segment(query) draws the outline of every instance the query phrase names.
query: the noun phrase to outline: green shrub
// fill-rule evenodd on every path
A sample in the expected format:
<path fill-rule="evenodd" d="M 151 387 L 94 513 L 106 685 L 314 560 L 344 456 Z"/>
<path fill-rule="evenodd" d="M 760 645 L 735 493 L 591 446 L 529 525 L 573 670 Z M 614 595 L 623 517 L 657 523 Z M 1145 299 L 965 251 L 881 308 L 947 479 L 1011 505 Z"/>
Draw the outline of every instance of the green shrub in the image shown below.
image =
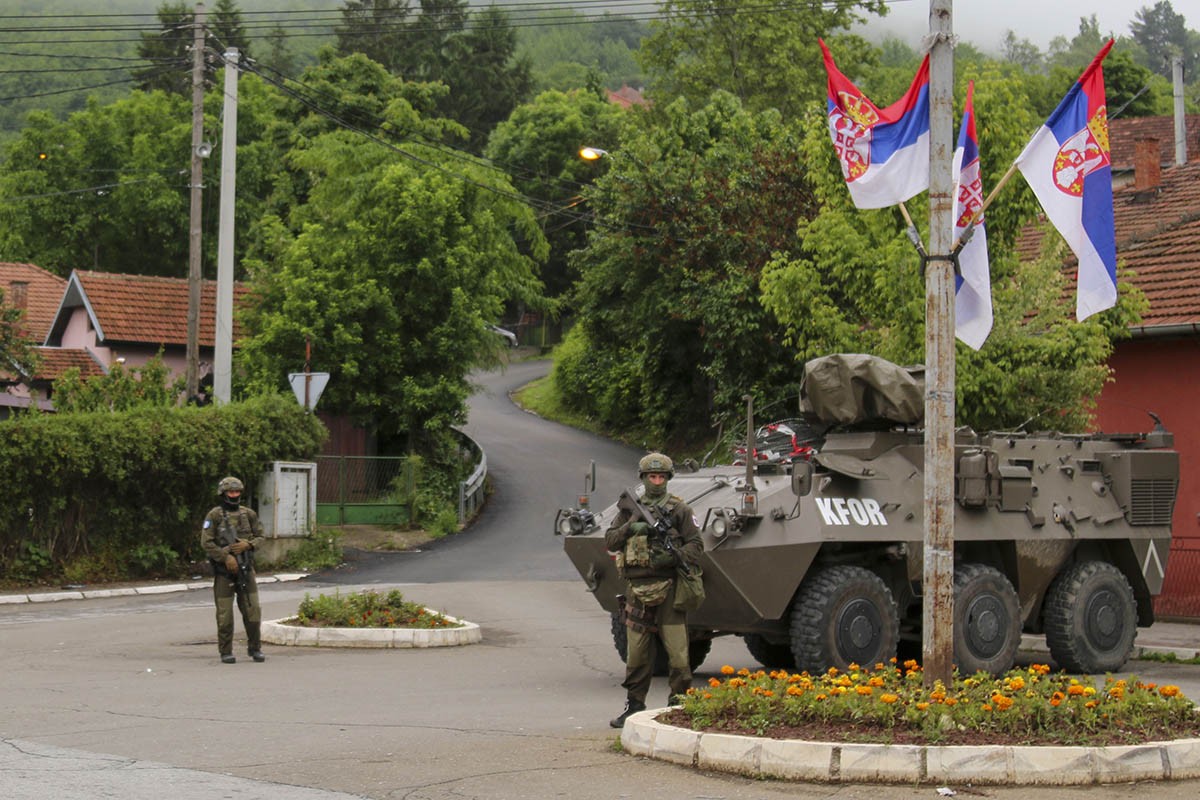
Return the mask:
<path fill-rule="evenodd" d="M 223 475 L 240 475 L 251 487 L 273 460 L 304 461 L 315 456 L 326 433 L 323 424 L 286 395 L 273 395 L 221 406 L 181 407 L 138 406 L 129 410 L 51 414 L 25 414 L 0 422 L 0 463 L 4 464 L 6 493 L 0 505 L 0 579 L 20 581 L 41 578 L 86 553 L 115 550 L 130 571 L 170 571 L 173 562 L 187 563 L 201 558 L 198 530 L 203 515 L 216 503 L 215 486 Z"/>
<path fill-rule="evenodd" d="M 299 546 L 289 551 L 275 567 L 283 569 L 311 572 L 335 566 L 341 563 L 343 552 L 341 542 L 341 530 L 331 529 L 304 538 Z"/>

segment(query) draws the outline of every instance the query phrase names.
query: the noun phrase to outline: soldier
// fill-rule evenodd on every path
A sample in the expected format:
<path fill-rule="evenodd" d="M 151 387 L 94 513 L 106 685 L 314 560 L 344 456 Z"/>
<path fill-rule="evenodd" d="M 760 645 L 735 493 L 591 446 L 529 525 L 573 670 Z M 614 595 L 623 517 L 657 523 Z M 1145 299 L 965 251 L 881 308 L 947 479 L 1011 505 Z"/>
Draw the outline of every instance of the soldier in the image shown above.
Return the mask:
<path fill-rule="evenodd" d="M 645 488 L 641 503 L 670 522 L 665 537 L 659 534 L 646 521 L 634 520 L 631 512 L 621 509 L 604 535 L 607 549 L 617 554 L 617 564 L 628 586 L 622 615 L 627 629 L 626 676 L 622 686 L 628 691 L 625 710 L 609 724 L 620 729 L 629 716 L 644 709 L 653 674 L 656 640 L 661 640 L 668 656 L 669 704 L 674 704 L 676 695 L 685 693 L 690 686 L 691 674 L 686 613 L 674 608 L 677 568 L 683 564 L 695 566 L 703 550 L 698 523 L 691 509 L 680 497 L 667 492 L 667 481 L 674 476 L 672 459 L 660 453 L 652 453 L 639 460 L 639 475 Z"/>
<path fill-rule="evenodd" d="M 225 477 L 220 482 L 217 489 L 221 502 L 206 515 L 202 529 L 202 547 L 212 563 L 214 572 L 214 596 L 220 658 L 226 664 L 237 663 L 233 651 L 233 606 L 235 595 L 248 641 L 248 654 L 256 663 L 267 660 L 261 650 L 261 611 L 253 566 L 253 551 L 264 542 L 262 525 L 254 511 L 239 505 L 244 485 L 237 477 Z"/>

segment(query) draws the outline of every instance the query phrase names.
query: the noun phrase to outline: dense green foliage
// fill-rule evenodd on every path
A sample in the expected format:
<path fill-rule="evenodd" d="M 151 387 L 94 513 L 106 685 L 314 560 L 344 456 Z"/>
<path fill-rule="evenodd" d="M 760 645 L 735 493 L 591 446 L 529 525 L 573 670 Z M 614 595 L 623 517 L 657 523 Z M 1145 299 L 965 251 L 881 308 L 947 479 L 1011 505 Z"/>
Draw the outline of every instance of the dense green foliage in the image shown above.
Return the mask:
<path fill-rule="evenodd" d="M 140 367 L 127 368 L 121 363 L 113 364 L 106 374 L 86 379 L 81 378 L 79 367 L 70 368 L 54 382 L 52 393 L 56 412 L 63 413 L 110 411 L 126 411 L 140 407 L 172 407 L 184 388 L 167 385 L 168 371 L 159 354 Z"/>
<path fill-rule="evenodd" d="M 798 220 L 815 212 L 814 199 L 797 155 L 795 132 L 772 111 L 752 115 L 731 95 L 718 93 L 708 105 L 694 110 L 685 99 L 658 110 L 627 136 L 624 147 L 599 163 L 608 169 L 585 194 L 598 220 L 576 262 L 582 277 L 574 300 L 580 321 L 559 361 L 555 384 L 574 404 L 616 429 L 639 422 L 667 437 L 694 434 L 696 428 L 738 405 L 747 391 L 761 399 L 800 377 L 777 322 L 767 315 L 757 296 L 760 273 L 774 253 L 790 248 Z"/>
<path fill-rule="evenodd" d="M 615 90 L 624 85 L 640 87 L 644 84 L 643 73 L 636 60 L 636 52 L 648 29 L 644 21 L 605 12 L 599 20 L 567 8 L 557 8 L 551 11 L 535 12 L 524 17 L 518 33 L 518 56 L 528 59 L 537 89 L 566 91 L 582 87 L 602 87 Z"/>
<path fill-rule="evenodd" d="M 438 612 L 429 610 L 419 604 L 405 599 L 401 591 L 393 589 L 385 595 L 370 590 L 342 595 L 336 593 L 332 596 L 321 594 L 315 598 L 307 594 L 298 607 L 296 624 L 307 627 L 396 628 L 419 628 L 423 629 L 461 627 L 461 623 L 453 621 Z"/>
<path fill-rule="evenodd" d="M 324 426 L 289 397 L 273 395 L 220 407 L 139 407 L 129 411 L 23 415 L 0 424 L 0 462 L 5 465 L 5 491 L 0 507 L 0 579 L 29 580 L 48 576 L 69 559 L 85 556 L 107 561 L 117 570 L 109 579 L 140 574 L 169 551 L 179 564 L 200 558 L 199 522 L 216 501 L 215 486 L 227 474 L 240 475 L 251 488 L 273 460 L 308 461 L 318 452 L 325 434 Z M 36 554 L 38 569 L 29 567 Z"/>
<path fill-rule="evenodd" d="M 33 348 L 34 343 L 29 340 L 21 325 L 24 314 L 23 310 L 5 303 L 4 289 L 0 286 L 0 374 L 17 374 L 23 371 L 27 373 L 35 366 L 35 352 Z"/>

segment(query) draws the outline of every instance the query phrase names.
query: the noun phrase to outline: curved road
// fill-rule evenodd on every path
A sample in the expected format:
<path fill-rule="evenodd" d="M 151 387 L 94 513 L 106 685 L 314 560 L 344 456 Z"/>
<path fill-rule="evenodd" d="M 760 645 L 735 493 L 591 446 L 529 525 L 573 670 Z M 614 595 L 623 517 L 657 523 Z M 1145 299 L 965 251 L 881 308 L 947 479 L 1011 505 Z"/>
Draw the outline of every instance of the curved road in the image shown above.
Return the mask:
<path fill-rule="evenodd" d="M 600 509 L 614 502 L 622 487 L 636 483 L 636 463 L 643 452 L 527 413 L 511 402 L 510 393 L 549 372 L 549 360 L 528 360 L 509 365 L 505 370 L 474 375 L 478 388 L 470 400 L 468 434 L 485 450 L 493 491 L 477 520 L 461 533 L 427 545 L 419 552 L 369 554 L 350 564 L 310 577 L 310 583 L 350 584 L 500 580 L 578 580 L 578 574 L 563 553 L 561 541 L 552 534 L 556 509 L 570 505 L 583 489 L 590 461 L 596 461 L 597 489 L 592 504 Z"/>

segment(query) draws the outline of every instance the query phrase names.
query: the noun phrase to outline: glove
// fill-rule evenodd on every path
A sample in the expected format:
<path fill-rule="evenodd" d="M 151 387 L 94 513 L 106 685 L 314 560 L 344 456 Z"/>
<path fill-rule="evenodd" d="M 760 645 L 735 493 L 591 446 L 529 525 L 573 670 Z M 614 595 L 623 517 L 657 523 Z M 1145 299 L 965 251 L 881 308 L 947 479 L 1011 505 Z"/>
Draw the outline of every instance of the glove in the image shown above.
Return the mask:
<path fill-rule="evenodd" d="M 673 551 L 662 551 L 654 554 L 651 558 L 651 563 L 654 569 L 660 569 L 673 568 L 679 564 L 679 560 L 677 554 Z"/>
<path fill-rule="evenodd" d="M 643 521 L 635 521 L 629 524 L 629 536 L 648 536 L 651 532 L 651 526 L 647 523 Z"/>
<path fill-rule="evenodd" d="M 236 573 L 238 570 L 238 562 L 234 555 L 227 555 L 225 558 L 224 563 L 226 570 L 231 573 Z"/>
<path fill-rule="evenodd" d="M 229 545 L 229 551 L 234 554 L 240 554 L 251 548 L 251 545 L 249 541 L 242 539 L 237 539 L 233 544 Z"/>

